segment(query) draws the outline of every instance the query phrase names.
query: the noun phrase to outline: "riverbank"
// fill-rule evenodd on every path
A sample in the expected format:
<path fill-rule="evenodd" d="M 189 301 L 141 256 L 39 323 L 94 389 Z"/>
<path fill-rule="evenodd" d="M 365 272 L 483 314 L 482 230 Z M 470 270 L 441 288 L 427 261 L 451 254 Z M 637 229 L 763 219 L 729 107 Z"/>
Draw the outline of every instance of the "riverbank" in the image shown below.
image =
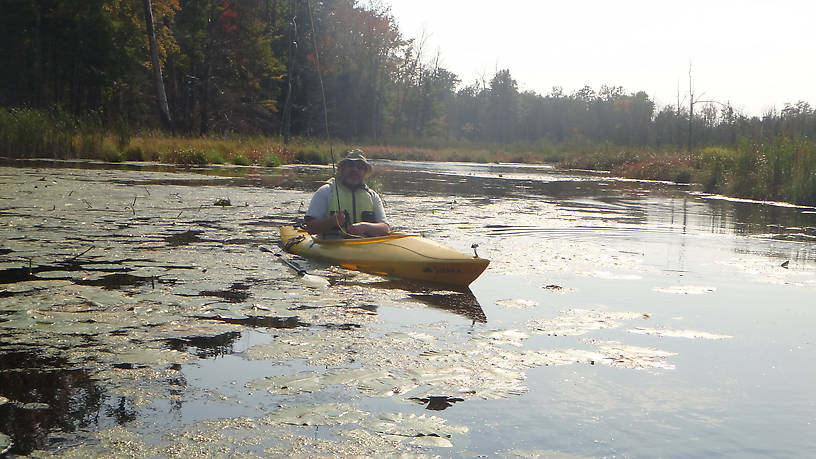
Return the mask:
<path fill-rule="evenodd" d="M 498 145 L 439 139 L 392 139 L 387 142 L 361 142 L 352 144 L 302 137 L 294 138 L 286 145 L 280 137 L 245 136 L 235 135 L 203 137 L 182 137 L 154 131 L 135 133 L 120 123 L 113 123 L 112 128 L 103 131 L 99 120 L 68 121 L 67 116 L 32 110 L 2 110 L 0 114 L 0 156 L 19 158 L 95 159 L 110 162 L 133 161 L 154 161 L 178 165 L 230 164 L 269 167 L 292 163 L 327 164 L 352 146 L 362 148 L 370 158 L 424 161 L 551 163 L 563 168 L 608 171 L 613 175 L 627 178 L 701 184 L 704 191 L 742 198 L 788 202 L 801 205 L 816 205 L 816 142 L 803 137 L 782 136 L 757 140 L 743 139 L 734 147 L 706 147 L 692 152 L 680 153 L 675 149 L 660 151 L 642 147 L 622 147 L 610 145 L 569 144 L 555 145 L 550 143 Z"/>

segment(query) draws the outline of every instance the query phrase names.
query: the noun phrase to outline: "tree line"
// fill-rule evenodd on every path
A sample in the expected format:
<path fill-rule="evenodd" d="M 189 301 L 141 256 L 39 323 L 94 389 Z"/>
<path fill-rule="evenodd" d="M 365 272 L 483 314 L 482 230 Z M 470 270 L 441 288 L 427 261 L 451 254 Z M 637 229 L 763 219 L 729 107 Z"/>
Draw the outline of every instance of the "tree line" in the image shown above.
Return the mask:
<path fill-rule="evenodd" d="M 469 83 L 441 65 L 439 56 L 427 54 L 423 40 L 404 37 L 386 4 L 349 0 L 71 0 L 0 0 L 4 13 L 0 17 L 0 106 L 64 111 L 77 118 L 92 117 L 110 129 L 160 128 L 181 135 L 259 134 L 273 136 L 328 136 L 348 140 L 378 140 L 415 144 L 429 138 L 501 144 L 592 145 L 640 146 L 664 149 L 681 149 L 707 145 L 735 145 L 741 137 L 772 139 L 780 134 L 816 136 L 816 110 L 803 100 L 757 117 L 743 114 L 730 105 L 711 101 L 694 103 L 692 91 L 684 102 L 660 107 L 643 91 L 630 92 L 619 86 L 585 87 L 569 94 L 557 86 L 547 94 L 520 90 L 509 69 L 498 69 L 493 76 Z M 164 97 L 167 108 L 158 103 Z"/>

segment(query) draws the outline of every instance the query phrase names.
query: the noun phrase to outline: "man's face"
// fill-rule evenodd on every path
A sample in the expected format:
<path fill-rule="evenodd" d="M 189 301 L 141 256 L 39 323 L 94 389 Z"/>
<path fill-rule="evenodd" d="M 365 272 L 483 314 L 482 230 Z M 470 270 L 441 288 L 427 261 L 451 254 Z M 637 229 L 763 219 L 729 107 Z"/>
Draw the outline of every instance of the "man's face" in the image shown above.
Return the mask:
<path fill-rule="evenodd" d="M 368 171 L 366 163 L 359 161 L 345 161 L 338 167 L 341 182 L 346 186 L 350 188 L 358 187 L 362 185 Z"/>

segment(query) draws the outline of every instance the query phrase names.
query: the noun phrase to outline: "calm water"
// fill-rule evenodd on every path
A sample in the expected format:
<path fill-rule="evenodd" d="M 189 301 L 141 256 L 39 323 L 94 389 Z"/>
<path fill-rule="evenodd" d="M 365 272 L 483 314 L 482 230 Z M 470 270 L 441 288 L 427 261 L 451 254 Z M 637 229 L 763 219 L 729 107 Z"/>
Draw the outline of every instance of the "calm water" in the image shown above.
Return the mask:
<path fill-rule="evenodd" d="M 294 222 L 307 206 L 310 194 L 332 171 L 325 167 L 206 169 L 173 173 L 157 168 L 26 164 L 0 168 L 0 431 L 14 442 L 12 453 L 188 455 L 412 455 L 535 457 L 809 457 L 816 448 L 816 399 L 813 395 L 816 312 L 816 210 L 722 199 L 673 185 L 616 180 L 605 176 L 538 166 L 379 162 L 371 182 L 385 200 L 392 227 L 421 233 L 466 252 L 475 249 L 492 264 L 467 292 L 441 291 L 291 258 L 330 286 L 305 281 L 261 246 L 277 251 L 277 226 Z"/>

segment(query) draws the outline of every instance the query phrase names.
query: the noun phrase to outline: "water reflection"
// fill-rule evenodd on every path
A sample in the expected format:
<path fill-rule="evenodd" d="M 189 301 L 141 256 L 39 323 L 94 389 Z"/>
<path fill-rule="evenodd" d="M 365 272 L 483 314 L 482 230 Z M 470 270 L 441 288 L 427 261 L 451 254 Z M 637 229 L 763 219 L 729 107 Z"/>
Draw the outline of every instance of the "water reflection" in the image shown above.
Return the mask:
<path fill-rule="evenodd" d="M 487 323 L 487 318 L 480 304 L 472 292 L 469 289 L 464 291 L 450 292 L 440 292 L 436 291 L 427 293 L 409 293 L 409 297 L 435 308 L 461 315 L 471 320 L 475 323 Z"/>
<path fill-rule="evenodd" d="M 105 399 L 104 391 L 89 376 L 84 369 L 70 368 L 65 360 L 58 357 L 43 357 L 35 350 L 21 350 L 0 353 L 0 394 L 10 400 L 6 403 L 0 403 L 0 430 L 15 439 L 11 454 L 28 454 L 33 450 L 47 445 L 50 432 L 57 429 L 67 433 L 96 424 L 99 420 L 99 413 Z M 9 348 L 9 343 L 0 343 L 0 349 Z"/>
<path fill-rule="evenodd" d="M 233 331 L 211 336 L 191 336 L 179 338 L 173 338 L 166 340 L 170 349 L 185 352 L 190 352 L 201 358 L 217 357 L 231 354 L 235 343 L 240 338 L 241 332 Z"/>
<path fill-rule="evenodd" d="M 467 318 L 476 323 L 487 323 L 487 318 L 477 298 L 469 288 L 451 290 L 447 285 L 443 291 L 426 284 L 400 279 L 387 279 L 380 281 L 371 281 L 363 283 L 359 283 L 344 281 L 344 285 L 356 285 L 379 289 L 396 290 L 405 291 L 408 299 L 415 300 L 433 308 L 456 314 Z"/>

